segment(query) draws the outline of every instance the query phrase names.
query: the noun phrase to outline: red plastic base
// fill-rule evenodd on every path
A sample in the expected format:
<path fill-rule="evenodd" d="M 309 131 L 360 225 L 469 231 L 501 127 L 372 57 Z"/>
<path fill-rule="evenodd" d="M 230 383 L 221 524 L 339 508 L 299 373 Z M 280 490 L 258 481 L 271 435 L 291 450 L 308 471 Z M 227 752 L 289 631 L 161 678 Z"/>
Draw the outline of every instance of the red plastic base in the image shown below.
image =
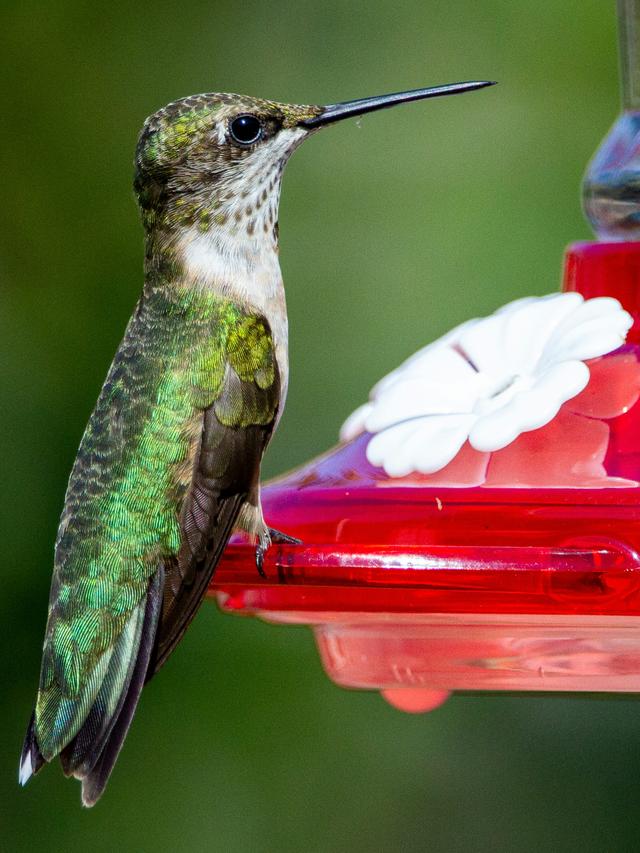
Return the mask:
<path fill-rule="evenodd" d="M 580 291 L 585 297 L 616 296 L 636 320 L 625 348 L 590 363 L 591 382 L 548 426 L 522 435 L 504 450 L 485 455 L 466 446 L 451 464 L 436 474 L 391 479 L 365 460 L 366 434 L 266 486 L 263 492 L 264 515 L 271 526 L 303 539 L 303 545 L 272 546 L 265 559 L 266 581 L 257 576 L 252 546 L 238 540 L 229 546 L 211 588 L 225 611 L 254 614 L 273 622 L 302 622 L 313 626 L 326 672 L 340 685 L 381 690 L 393 705 L 409 711 L 427 710 L 440 704 L 451 689 L 640 691 L 640 309 L 640 243 L 586 244 L 570 247 L 566 257 L 564 289 Z"/>

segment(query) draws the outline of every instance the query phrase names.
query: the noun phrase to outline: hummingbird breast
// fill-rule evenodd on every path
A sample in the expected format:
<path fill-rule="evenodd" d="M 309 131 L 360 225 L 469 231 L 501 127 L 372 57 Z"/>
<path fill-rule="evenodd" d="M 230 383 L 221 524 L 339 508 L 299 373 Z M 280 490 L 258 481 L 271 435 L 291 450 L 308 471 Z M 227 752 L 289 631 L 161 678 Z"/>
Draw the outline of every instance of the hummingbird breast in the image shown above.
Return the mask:
<path fill-rule="evenodd" d="M 216 295 L 256 312 L 266 319 L 271 329 L 280 377 L 281 398 L 278 419 L 283 411 L 288 385 L 288 321 L 284 286 L 279 262 L 277 242 L 266 237 L 263 230 L 250 238 L 241 228 L 231 225 L 204 231 L 194 229 L 186 231 L 178 241 L 178 254 L 182 259 L 185 278 L 196 290 Z"/>

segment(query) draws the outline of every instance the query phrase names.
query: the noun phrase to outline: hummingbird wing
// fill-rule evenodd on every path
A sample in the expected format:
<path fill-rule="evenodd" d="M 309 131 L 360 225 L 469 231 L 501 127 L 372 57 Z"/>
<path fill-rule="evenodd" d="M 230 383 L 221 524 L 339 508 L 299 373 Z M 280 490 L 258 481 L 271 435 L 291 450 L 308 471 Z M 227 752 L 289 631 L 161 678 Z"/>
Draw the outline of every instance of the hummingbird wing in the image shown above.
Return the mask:
<path fill-rule="evenodd" d="M 167 564 L 162 610 L 153 658 L 148 673 L 149 679 L 160 669 L 182 637 L 203 599 L 212 575 L 244 505 L 248 502 L 257 508 L 261 460 L 274 428 L 280 401 L 280 378 L 270 326 L 264 317 L 248 315 L 236 338 L 237 345 L 227 351 L 224 379 L 219 396 L 203 413 L 201 438 L 194 462 L 192 481 L 181 514 L 182 545 L 178 554 Z"/>
<path fill-rule="evenodd" d="M 132 319 L 92 415 L 72 473 L 59 532 L 39 692 L 35 712 L 25 740 L 21 766 L 22 782 L 59 753 L 66 773 L 83 779 L 83 802 L 91 806 L 102 793 L 127 732 L 146 677 L 164 661 L 184 631 L 203 596 L 211 574 L 243 504 L 257 486 L 262 452 L 272 430 L 279 401 L 279 377 L 271 331 L 265 319 L 219 297 L 189 294 L 178 304 L 167 301 L 176 298 L 161 289 L 143 299 Z M 174 316 L 180 321 L 168 332 L 166 319 Z M 153 669 L 149 663 L 155 647 Z"/>

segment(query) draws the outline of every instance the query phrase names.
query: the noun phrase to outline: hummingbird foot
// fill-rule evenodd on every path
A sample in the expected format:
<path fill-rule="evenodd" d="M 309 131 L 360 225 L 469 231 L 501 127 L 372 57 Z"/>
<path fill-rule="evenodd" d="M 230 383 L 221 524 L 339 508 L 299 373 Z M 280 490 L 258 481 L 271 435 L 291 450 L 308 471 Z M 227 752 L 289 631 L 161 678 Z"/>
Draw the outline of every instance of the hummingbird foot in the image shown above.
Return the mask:
<path fill-rule="evenodd" d="M 294 537 L 272 528 L 268 528 L 268 532 L 272 543 L 279 544 L 302 544 L 302 540 L 298 538 Z"/>
<path fill-rule="evenodd" d="M 261 577 L 266 579 L 266 574 L 263 567 L 264 555 L 272 543 L 279 544 L 302 544 L 302 540 L 291 536 L 272 528 L 266 528 L 264 532 L 260 535 L 256 549 L 255 555 L 257 571 Z"/>

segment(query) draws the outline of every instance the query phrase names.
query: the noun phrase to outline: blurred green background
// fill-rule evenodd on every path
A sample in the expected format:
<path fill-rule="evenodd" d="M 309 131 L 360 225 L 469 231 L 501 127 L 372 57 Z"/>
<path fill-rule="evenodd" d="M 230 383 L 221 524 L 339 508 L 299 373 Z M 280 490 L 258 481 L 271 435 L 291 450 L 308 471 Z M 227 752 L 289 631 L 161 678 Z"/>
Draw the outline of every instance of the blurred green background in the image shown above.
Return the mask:
<path fill-rule="evenodd" d="M 375 694 L 341 691 L 323 676 L 310 632 L 222 616 L 211 603 L 204 607 L 179 650 L 146 692 L 106 796 L 92 812 L 80 809 L 78 784 L 66 782 L 54 766 L 21 791 L 16 782 L 18 753 L 36 687 L 56 527 L 68 474 L 83 428 L 141 286 L 142 236 L 130 187 L 134 143 L 144 117 L 171 99 L 198 91 L 237 91 L 291 101 L 321 103 L 456 80 L 491 78 L 501 83 L 490 91 L 405 107 L 344 124 L 304 145 L 287 169 L 281 209 L 281 256 L 290 309 L 292 378 L 287 410 L 265 465 L 268 476 L 299 463 L 334 443 L 340 423 L 381 375 L 447 327 L 517 297 L 556 289 L 564 244 L 589 236 L 579 205 L 579 184 L 585 164 L 615 115 L 618 103 L 614 3 L 600 0 L 415 0 L 239 2 L 109 3 L 5 0 L 0 13 L 1 82 L 0 337 L 2 344 L 2 582 L 0 600 L 0 849 L 8 851 L 393 851 L 619 851 L 637 849 L 640 706 L 633 698 L 457 696 L 431 715 L 408 717 L 390 708 Z"/>

